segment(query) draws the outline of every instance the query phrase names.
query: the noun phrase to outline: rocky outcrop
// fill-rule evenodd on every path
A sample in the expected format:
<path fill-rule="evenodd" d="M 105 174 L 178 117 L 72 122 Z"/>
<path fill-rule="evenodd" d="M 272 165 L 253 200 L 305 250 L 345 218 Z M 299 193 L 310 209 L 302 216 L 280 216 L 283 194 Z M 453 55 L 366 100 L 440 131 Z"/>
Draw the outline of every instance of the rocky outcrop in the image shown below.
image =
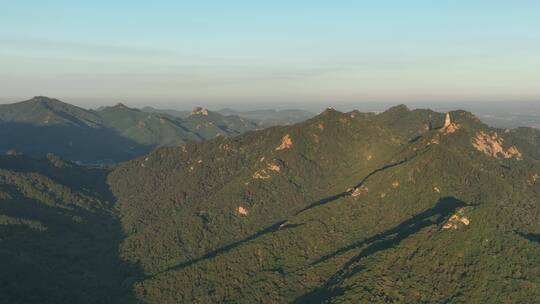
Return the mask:
<path fill-rule="evenodd" d="M 257 179 L 264 180 L 271 178 L 271 176 L 263 169 L 258 171 L 253 174 L 253 179 Z"/>
<path fill-rule="evenodd" d="M 352 194 L 351 195 L 352 197 L 356 197 L 368 192 L 368 188 L 366 186 L 363 186 L 352 189 L 348 189 L 348 192 Z"/>
<path fill-rule="evenodd" d="M 279 146 L 274 149 L 277 151 L 282 150 L 289 149 L 293 146 L 293 142 L 289 134 L 287 134 L 282 138 L 281 142 Z"/>
<path fill-rule="evenodd" d="M 460 127 L 459 125 L 455 123 L 451 123 L 444 131 L 444 133 L 445 135 L 454 133 L 460 129 Z"/>
<path fill-rule="evenodd" d="M 444 126 L 443 129 L 445 129 L 449 127 L 452 123 L 450 113 L 446 113 Z"/>
<path fill-rule="evenodd" d="M 242 216 L 247 216 L 248 214 L 248 210 L 245 208 L 241 206 L 239 206 L 236 210 L 237 213 Z"/>
<path fill-rule="evenodd" d="M 279 164 L 273 163 L 269 163 L 266 168 L 256 171 L 253 175 L 253 179 L 258 179 L 265 180 L 271 178 L 270 172 L 279 173 L 281 170 L 281 166 L 280 168 Z"/>
<path fill-rule="evenodd" d="M 209 114 L 209 113 L 208 109 L 200 107 L 197 107 L 192 110 L 191 115 L 199 115 L 208 116 Z"/>
<path fill-rule="evenodd" d="M 452 122 L 451 118 L 450 113 L 446 113 L 445 119 L 445 123 L 442 129 L 441 130 L 445 135 L 454 133 L 458 130 L 459 130 L 461 126 L 456 123 Z"/>
<path fill-rule="evenodd" d="M 490 156 L 497 158 L 503 158 L 507 159 L 511 158 L 515 158 L 518 160 L 522 160 L 522 155 L 520 151 L 515 146 L 505 149 L 503 145 L 505 140 L 495 132 L 492 132 L 491 134 L 481 131 L 473 138 L 472 146 L 476 149 Z"/>
<path fill-rule="evenodd" d="M 276 172 L 280 172 L 281 169 L 279 165 L 275 164 L 269 164 L 268 167 L 269 170 Z"/>
<path fill-rule="evenodd" d="M 458 229 L 460 225 L 463 225 L 468 226 L 470 223 L 470 219 L 463 214 L 465 213 L 463 208 L 461 208 L 454 214 L 453 214 L 443 226 L 442 229 Z"/>

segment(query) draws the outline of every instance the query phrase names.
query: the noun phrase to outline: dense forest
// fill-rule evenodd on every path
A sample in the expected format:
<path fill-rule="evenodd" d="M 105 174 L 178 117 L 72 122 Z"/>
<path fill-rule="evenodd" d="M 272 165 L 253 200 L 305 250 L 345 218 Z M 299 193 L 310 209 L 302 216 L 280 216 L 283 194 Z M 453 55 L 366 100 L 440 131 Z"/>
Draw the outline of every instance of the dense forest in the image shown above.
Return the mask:
<path fill-rule="evenodd" d="M 158 148 L 145 155 L 106 169 L 79 166 L 53 154 L 39 161 L 20 154 L 0 157 L 0 251 L 3 275 L 0 281 L 0 303 L 466 303 L 536 303 L 540 297 L 540 131 L 531 128 L 505 129 L 490 128 L 469 112 L 455 111 L 447 114 L 398 106 L 379 114 L 354 111 L 345 113 L 330 109 L 301 123 L 248 132 L 234 137 L 219 137 L 206 141 Z"/>

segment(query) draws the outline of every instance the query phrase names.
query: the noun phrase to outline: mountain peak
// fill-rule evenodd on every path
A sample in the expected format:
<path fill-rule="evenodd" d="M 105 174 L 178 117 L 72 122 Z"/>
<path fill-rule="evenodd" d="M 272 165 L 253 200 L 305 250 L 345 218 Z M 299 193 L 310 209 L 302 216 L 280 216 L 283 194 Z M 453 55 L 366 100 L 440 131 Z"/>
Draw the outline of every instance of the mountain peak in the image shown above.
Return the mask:
<path fill-rule="evenodd" d="M 191 115 L 199 115 L 208 116 L 209 114 L 209 113 L 208 109 L 201 107 L 197 107 L 192 110 Z"/>
<path fill-rule="evenodd" d="M 409 112 L 410 110 L 405 104 L 401 104 L 392 107 L 383 112 L 384 113 L 396 113 Z"/>
<path fill-rule="evenodd" d="M 122 102 L 118 102 L 113 106 L 109 106 L 103 107 L 98 109 L 98 111 L 106 111 L 108 110 L 116 112 L 118 111 L 122 112 L 127 111 L 133 111 L 140 112 L 141 110 L 134 108 L 129 107 L 123 103 Z"/>
<path fill-rule="evenodd" d="M 73 108 L 77 107 L 57 99 L 44 96 L 35 96 L 28 100 L 18 103 L 20 105 L 28 105 L 37 106 L 45 109 L 49 111 L 57 112 L 61 112 L 68 111 L 69 108 Z M 80 109 L 83 110 L 85 109 Z"/>
<path fill-rule="evenodd" d="M 37 101 L 42 101 L 55 100 L 57 99 L 50 98 L 46 96 L 35 96 L 30 100 Z"/>
<path fill-rule="evenodd" d="M 332 107 L 327 107 L 322 113 L 321 111 L 321 115 L 338 114 L 340 114 L 343 113 L 337 110 Z"/>
<path fill-rule="evenodd" d="M 452 123 L 450 113 L 446 113 L 445 117 L 445 121 L 443 129 L 444 128 L 448 128 Z"/>
<path fill-rule="evenodd" d="M 118 103 L 113 107 L 118 108 L 128 108 L 126 105 L 120 102 Z"/>
<path fill-rule="evenodd" d="M 51 98 L 44 96 L 35 96 L 29 100 L 27 101 L 29 102 L 43 104 L 59 103 L 59 104 L 63 103 L 63 102 L 57 99 Z"/>

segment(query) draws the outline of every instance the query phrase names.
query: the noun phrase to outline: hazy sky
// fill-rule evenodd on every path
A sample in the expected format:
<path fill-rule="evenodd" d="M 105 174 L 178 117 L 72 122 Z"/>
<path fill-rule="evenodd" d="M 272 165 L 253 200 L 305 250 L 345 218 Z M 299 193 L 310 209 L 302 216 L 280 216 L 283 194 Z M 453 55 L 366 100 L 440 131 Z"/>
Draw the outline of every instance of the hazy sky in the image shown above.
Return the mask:
<path fill-rule="evenodd" d="M 540 100 L 540 1 L 455 0 L 349 1 L 277 1 L 203 1 L 50 1 L 0 0 L 0 98 L 2 102 L 22 100 L 35 95 L 45 95 L 88 106 L 118 101 L 134 105 L 146 104 L 177 106 L 188 104 L 224 105 L 229 104 L 264 104 L 295 105 L 303 103 L 394 102 L 422 101 L 439 102 Z"/>

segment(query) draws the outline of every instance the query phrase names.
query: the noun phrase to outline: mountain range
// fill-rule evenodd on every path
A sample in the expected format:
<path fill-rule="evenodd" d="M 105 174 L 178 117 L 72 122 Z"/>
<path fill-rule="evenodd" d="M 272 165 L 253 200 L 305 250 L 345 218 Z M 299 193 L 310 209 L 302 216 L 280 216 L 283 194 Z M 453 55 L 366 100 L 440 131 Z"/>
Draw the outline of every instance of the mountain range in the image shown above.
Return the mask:
<path fill-rule="evenodd" d="M 294 125 L 276 126 L 231 137 L 220 136 L 201 142 L 194 140 L 178 146 L 162 146 L 142 156 L 106 169 L 82 167 L 51 154 L 39 161 L 16 153 L 0 157 L 0 252 L 3 274 L 0 280 L 0 301 L 8 303 L 379 303 L 536 303 L 540 295 L 540 130 L 530 128 L 498 129 L 489 127 L 468 111 L 440 113 L 429 110 L 411 110 L 402 104 L 379 114 L 330 110 Z M 91 129 L 97 125 L 124 131 L 133 124 L 116 119 L 109 125 L 102 111 L 122 110 L 122 106 L 98 111 L 63 111 L 64 115 L 52 116 L 32 112 L 32 119 Z M 205 109 L 197 109 L 193 116 L 207 117 Z"/>
<path fill-rule="evenodd" d="M 225 116 L 200 108 L 196 109 L 186 117 L 180 118 L 165 114 L 149 113 L 120 104 L 110 107 L 103 107 L 96 110 L 87 110 L 55 99 L 39 96 L 26 101 L 10 104 L 0 105 L 0 134 L 3 139 L 0 145 L 0 152 L 15 151 L 37 157 L 43 157 L 49 153 L 57 154 L 67 159 L 84 163 L 111 163 L 131 159 L 142 155 L 159 146 L 173 146 L 195 141 L 201 141 L 220 136 L 233 136 L 258 128 L 254 122 L 235 116 Z"/>
<path fill-rule="evenodd" d="M 215 111 L 218 113 L 225 116 L 237 116 L 254 122 L 262 128 L 279 125 L 288 125 L 301 122 L 316 115 L 309 111 L 297 109 L 290 109 L 278 110 L 270 109 L 262 110 L 240 111 L 227 108 L 226 108 Z M 147 112 L 167 114 L 181 118 L 184 118 L 189 116 L 191 112 L 189 111 L 168 110 L 158 109 L 151 107 L 145 107 L 141 109 Z"/>

